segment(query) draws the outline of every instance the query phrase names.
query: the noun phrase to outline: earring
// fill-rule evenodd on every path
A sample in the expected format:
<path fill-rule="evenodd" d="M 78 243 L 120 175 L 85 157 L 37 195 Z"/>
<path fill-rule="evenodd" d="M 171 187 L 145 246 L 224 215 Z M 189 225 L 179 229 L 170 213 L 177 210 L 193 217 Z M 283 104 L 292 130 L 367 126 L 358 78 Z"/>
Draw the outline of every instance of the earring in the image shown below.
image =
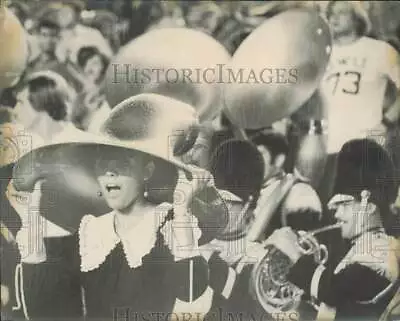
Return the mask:
<path fill-rule="evenodd" d="M 362 206 L 366 208 L 367 204 L 368 206 L 368 201 L 371 195 L 371 193 L 367 190 L 363 190 L 360 195 L 361 197 L 361 202 Z"/>
<path fill-rule="evenodd" d="M 102 196 L 102 192 L 100 191 L 98 191 L 97 194 L 98 197 L 101 197 Z"/>
<path fill-rule="evenodd" d="M 147 180 L 145 180 L 144 183 L 144 198 L 147 198 L 148 196 L 148 191 Z"/>

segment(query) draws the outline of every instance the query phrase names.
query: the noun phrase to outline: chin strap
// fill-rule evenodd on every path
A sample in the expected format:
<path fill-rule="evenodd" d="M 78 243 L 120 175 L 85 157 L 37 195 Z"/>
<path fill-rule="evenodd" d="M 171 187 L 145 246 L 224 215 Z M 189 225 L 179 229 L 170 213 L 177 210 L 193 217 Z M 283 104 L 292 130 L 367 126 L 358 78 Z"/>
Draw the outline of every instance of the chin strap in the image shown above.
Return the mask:
<path fill-rule="evenodd" d="M 30 320 L 27 310 L 27 306 L 26 306 L 24 289 L 23 276 L 23 267 L 22 263 L 18 263 L 16 267 L 15 272 L 15 289 L 16 303 L 17 305 L 12 307 L 13 312 L 14 311 L 19 311 L 22 307 L 24 315 L 26 320 Z"/>

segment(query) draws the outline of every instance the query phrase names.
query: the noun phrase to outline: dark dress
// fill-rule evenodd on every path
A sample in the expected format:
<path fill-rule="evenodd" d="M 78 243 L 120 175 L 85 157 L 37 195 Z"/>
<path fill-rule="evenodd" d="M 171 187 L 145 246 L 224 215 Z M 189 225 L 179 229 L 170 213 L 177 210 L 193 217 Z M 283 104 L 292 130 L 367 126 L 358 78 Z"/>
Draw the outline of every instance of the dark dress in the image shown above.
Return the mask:
<path fill-rule="evenodd" d="M 10 164 L 6 166 L 0 167 L 0 220 L 2 225 L 2 231 L 0 240 L 1 284 L 5 286 L 9 289 L 9 293 L 10 299 L 7 305 L 2 307 L 2 319 L 9 319 L 12 310 L 12 306 L 16 304 L 14 296 L 14 275 L 17 263 L 19 262 L 20 257 L 17 245 L 15 239 L 17 233 L 21 227 L 21 220 L 19 216 L 10 204 L 6 196 L 6 190 L 12 175 L 12 171 L 14 164 Z"/>
<path fill-rule="evenodd" d="M 29 320 L 163 320 L 172 315 L 176 299 L 189 302 L 188 288 L 189 280 L 188 258 L 176 262 L 159 228 L 157 232 L 156 243 L 150 252 L 142 258 L 143 264 L 135 268 L 130 268 L 121 241 L 109 253 L 104 262 L 94 269 L 88 272 L 80 272 L 79 242 L 78 235 L 57 238 L 45 239 L 47 259 L 46 263 L 36 264 L 23 264 L 24 294 Z M 196 299 L 202 295 L 207 287 L 207 262 L 200 256 L 192 257 L 193 263 L 193 277 L 192 298 Z"/>

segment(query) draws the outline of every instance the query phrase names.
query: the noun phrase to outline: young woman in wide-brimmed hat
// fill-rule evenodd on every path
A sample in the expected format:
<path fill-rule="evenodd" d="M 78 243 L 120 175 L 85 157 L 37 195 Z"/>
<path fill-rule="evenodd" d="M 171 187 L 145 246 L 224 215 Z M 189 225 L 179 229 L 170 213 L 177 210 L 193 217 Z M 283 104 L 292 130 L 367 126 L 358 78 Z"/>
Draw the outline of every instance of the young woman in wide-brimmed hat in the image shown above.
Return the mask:
<path fill-rule="evenodd" d="M 110 209 L 108 213 L 78 216 L 79 227 L 71 227 L 74 214 L 60 208 L 48 211 L 43 204 L 44 183 L 36 183 L 31 199 L 41 210 L 41 217 L 42 237 L 37 237 L 39 244 L 34 248 L 29 248 L 29 231 L 21 229 L 17 237 L 21 251 L 22 262 L 17 269 L 16 278 L 24 282 L 17 285 L 20 308 L 28 318 L 84 317 L 110 320 L 119 315 L 153 318 L 155 312 L 164 319 L 176 312 L 206 312 L 210 309 L 213 297 L 217 293 L 228 296 L 234 281 L 234 276 L 228 267 L 211 263 L 218 258 L 208 253 L 200 255 L 199 243 L 207 231 L 199 229 L 203 215 L 219 216 L 224 209 L 224 203 L 219 200 L 213 203 L 211 197 L 194 206 L 194 200 L 200 191 L 208 188 L 213 189 L 213 178 L 208 172 L 183 164 L 176 155 L 184 153 L 191 145 L 195 136 L 190 134 L 197 125 L 195 110 L 188 105 L 170 98 L 154 94 L 143 94 L 129 98 L 116 106 L 102 127 L 101 135 L 85 134 L 36 150 L 29 156 L 34 157 L 36 164 L 57 164 L 65 166 L 65 176 L 70 178 L 69 165 L 77 166 L 84 161 L 91 162 L 96 184 L 90 185 L 82 174 L 73 186 L 82 185 L 89 187 L 82 189 L 82 198 L 97 186 L 98 197 L 103 199 Z M 14 184 L 18 188 L 18 182 L 14 181 L 9 190 L 9 198 L 25 222 L 38 216 L 31 211 L 27 214 L 15 198 L 24 195 L 14 189 Z M 14 171 L 14 177 L 18 178 L 18 171 Z M 162 197 L 172 190 L 168 198 Z"/>

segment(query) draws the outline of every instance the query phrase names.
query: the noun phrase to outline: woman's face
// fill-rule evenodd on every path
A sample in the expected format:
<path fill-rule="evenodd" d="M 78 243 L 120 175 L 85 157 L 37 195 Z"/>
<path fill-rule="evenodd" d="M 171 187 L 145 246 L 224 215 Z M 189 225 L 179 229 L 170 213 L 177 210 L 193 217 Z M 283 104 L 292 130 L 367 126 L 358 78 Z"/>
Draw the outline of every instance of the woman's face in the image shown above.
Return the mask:
<path fill-rule="evenodd" d="M 85 77 L 94 82 L 97 82 L 100 78 L 104 67 L 103 62 L 100 56 L 98 55 L 92 56 L 94 57 L 89 58 L 83 70 Z"/>
<path fill-rule="evenodd" d="M 33 108 L 29 100 L 29 91 L 26 87 L 16 95 L 17 103 L 14 109 L 16 114 L 16 118 L 17 122 L 24 126 L 27 129 L 31 129 L 35 124 L 40 116 L 40 113 Z"/>
<path fill-rule="evenodd" d="M 145 178 L 144 176 L 145 168 L 143 160 L 138 156 L 130 156 L 115 158 L 110 152 L 111 158 L 105 157 L 97 161 L 96 168 L 96 175 L 103 195 L 109 207 L 122 212 L 129 209 L 139 197 L 143 195 Z"/>

